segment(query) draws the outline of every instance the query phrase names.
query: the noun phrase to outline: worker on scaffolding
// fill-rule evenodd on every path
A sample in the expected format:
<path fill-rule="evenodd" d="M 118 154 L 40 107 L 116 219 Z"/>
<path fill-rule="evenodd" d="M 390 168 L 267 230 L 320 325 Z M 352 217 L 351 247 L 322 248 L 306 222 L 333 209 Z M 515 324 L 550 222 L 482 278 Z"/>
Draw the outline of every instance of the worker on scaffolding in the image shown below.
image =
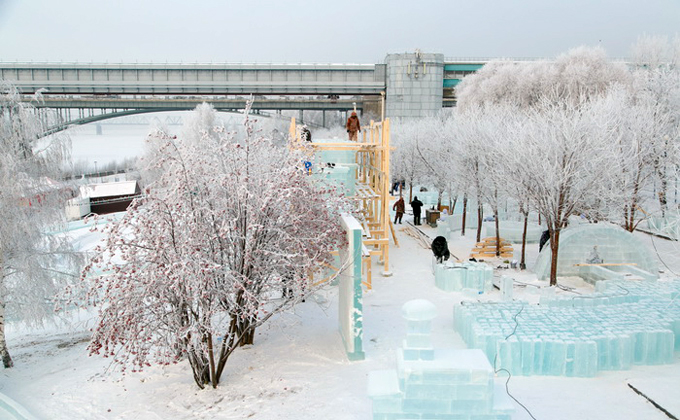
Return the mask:
<path fill-rule="evenodd" d="M 349 134 L 349 141 L 358 141 L 358 135 L 357 133 L 361 131 L 360 122 L 355 111 L 353 111 L 347 121 L 346 126 L 347 131 Z"/>
<path fill-rule="evenodd" d="M 301 134 L 300 136 L 302 140 L 308 142 L 312 142 L 312 137 L 311 132 L 307 126 L 308 125 L 303 125 L 301 129 Z"/>

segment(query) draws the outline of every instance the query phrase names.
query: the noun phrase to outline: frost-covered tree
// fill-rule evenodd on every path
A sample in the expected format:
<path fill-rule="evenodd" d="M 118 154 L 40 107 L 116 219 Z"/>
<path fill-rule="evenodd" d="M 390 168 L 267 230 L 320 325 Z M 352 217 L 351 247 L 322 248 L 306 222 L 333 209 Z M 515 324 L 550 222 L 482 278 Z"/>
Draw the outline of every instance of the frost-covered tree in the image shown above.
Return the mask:
<path fill-rule="evenodd" d="M 393 124 L 392 136 L 395 149 L 391 156 L 391 170 L 394 181 L 404 180 L 409 187 L 409 193 L 408 202 L 412 201 L 413 197 L 413 186 L 426 180 L 426 168 L 423 162 L 421 155 L 418 151 L 418 145 L 429 141 L 426 134 L 423 130 L 424 126 L 420 120 L 416 119 L 401 119 Z"/>
<path fill-rule="evenodd" d="M 475 196 L 477 204 L 477 213 L 478 225 L 475 239 L 480 242 L 483 223 L 483 206 L 485 202 L 491 205 L 496 213 L 498 209 L 498 187 L 497 182 L 498 166 L 493 160 L 492 152 L 498 139 L 497 130 L 503 128 L 495 124 L 500 121 L 493 112 L 488 113 L 485 108 L 475 106 L 456 113 L 454 124 L 451 129 L 455 151 L 452 155 L 456 171 L 455 175 L 463 186 L 464 190 Z"/>
<path fill-rule="evenodd" d="M 559 56 L 552 62 L 537 61 L 533 62 L 515 62 L 504 60 L 495 60 L 488 63 L 477 72 L 464 78 L 457 88 L 458 107 L 462 110 L 472 106 L 506 104 L 522 109 L 567 102 L 574 106 L 601 96 L 614 86 L 630 86 L 633 82 L 630 72 L 623 63 L 613 61 L 607 58 L 605 50 L 599 47 L 579 47 Z M 545 100 L 552 97 L 552 101 Z"/>
<path fill-rule="evenodd" d="M 218 125 L 213 108 L 204 104 L 197 108 L 183 135 L 176 139 L 161 132 L 151 136 L 157 150 L 148 163 L 161 176 L 147 187 L 144 197 L 133 202 L 121 221 L 107 228 L 108 238 L 96 257 L 83 273 L 83 282 L 90 285 L 89 303 L 101 303 L 100 314 L 89 349 L 91 353 L 110 357 L 125 366 L 141 369 L 153 362 L 165 364 L 187 359 L 192 369 L 195 382 L 200 388 L 218 385 L 228 359 L 235 349 L 252 341 L 255 329 L 273 315 L 307 295 L 313 288 L 311 275 L 323 265 L 332 261 L 331 252 L 340 246 L 344 238 L 338 213 L 346 209 L 344 200 L 337 191 L 303 171 L 304 152 L 286 147 L 276 147 L 255 132 L 253 122 L 247 118 L 245 138 L 236 138 Z M 94 267 L 103 268 L 102 275 L 95 275 Z"/>
<path fill-rule="evenodd" d="M 30 324 L 39 324 L 53 313 L 54 299 L 68 272 L 77 273 L 78 269 L 73 266 L 77 261 L 76 255 L 70 252 L 69 244 L 64 236 L 54 234 L 60 221 L 65 221 L 64 204 L 71 191 L 55 181 L 58 177 L 69 151 L 68 137 L 62 136 L 39 140 L 39 136 L 43 130 L 37 110 L 30 104 L 21 102 L 19 94 L 15 88 L 3 82 L 0 86 L 0 197 L 1 214 L 0 221 L 0 356 L 6 369 L 13 365 L 6 343 L 4 328 L 7 314 L 13 319 L 25 321 Z"/>
<path fill-rule="evenodd" d="M 607 205 L 596 198 L 609 196 L 613 186 L 612 177 L 618 170 L 613 151 L 616 143 L 612 136 L 613 128 L 610 111 L 594 102 L 577 106 L 561 104 L 552 105 L 542 104 L 541 109 L 534 109 L 517 114 L 521 121 L 513 126 L 519 129 L 510 131 L 512 148 L 519 153 L 509 153 L 504 161 L 505 170 L 518 178 L 532 207 L 541 214 L 550 232 L 551 262 L 550 285 L 557 285 L 557 262 L 560 233 L 567 224 L 569 216 L 583 212 L 598 211 L 599 207 L 590 208 L 588 204 Z"/>
<path fill-rule="evenodd" d="M 658 144 L 666 133 L 668 115 L 650 95 L 643 91 L 632 92 L 622 89 L 613 91 L 592 106 L 599 108 L 593 112 L 601 116 L 608 115 L 606 123 L 610 129 L 609 134 L 613 143 L 612 160 L 617 163 L 615 170 L 611 175 L 612 188 L 609 194 L 597 198 L 597 200 L 607 203 L 607 206 L 588 205 L 594 213 L 586 214 L 590 219 L 599 220 L 605 219 L 615 221 L 623 220 L 624 228 L 632 232 L 645 217 L 644 210 L 640 211 L 644 203 L 644 192 L 652 189 L 656 167 L 658 152 L 653 145 Z M 677 155 L 670 150 L 666 154 Z"/>
<path fill-rule="evenodd" d="M 603 200 L 604 190 L 598 187 L 610 183 L 611 172 L 603 173 L 605 169 L 611 171 L 613 155 L 604 140 L 613 141 L 611 134 L 601 127 L 613 128 L 605 112 L 598 114 L 598 118 L 604 118 L 606 122 L 588 118 L 584 111 L 594 112 L 591 102 L 598 101 L 614 89 L 631 88 L 632 79 L 624 64 L 610 61 L 602 48 L 580 47 L 560 56 L 553 62 L 517 63 L 507 61 L 490 63 L 472 77 L 464 79 L 457 90 L 458 102 L 462 114 L 486 106 L 486 114 L 514 115 L 524 120 L 514 126 L 523 130 L 497 131 L 498 138 L 506 137 L 506 145 L 509 159 L 496 159 L 501 171 L 506 174 L 498 179 L 518 176 L 527 195 L 515 197 L 518 201 L 529 200 L 529 205 L 537 210 L 547 223 L 551 236 L 550 242 L 552 255 L 551 284 L 556 284 L 557 251 L 559 246 L 559 232 L 565 226 L 568 216 L 576 212 L 596 211 L 608 203 Z M 476 166 L 481 165 L 481 157 L 467 152 L 470 170 L 463 171 L 471 174 L 480 173 Z M 467 137 L 480 137 L 479 133 L 470 132 Z M 587 187 L 586 179 L 598 184 Z M 599 174 L 602 178 L 588 178 L 593 174 Z M 477 188 L 481 187 L 481 180 L 476 182 Z"/>
<path fill-rule="evenodd" d="M 452 164 L 455 150 L 444 130 L 448 119 L 450 119 L 450 112 L 441 112 L 436 115 L 411 121 L 410 126 L 413 138 L 417 140 L 408 146 L 415 147 L 416 154 L 421 160 L 415 164 L 421 168 L 423 182 L 434 187 L 438 193 L 437 207 L 441 208 L 443 194 L 447 192 L 451 198 L 455 189 L 453 181 L 454 177 Z"/>
<path fill-rule="evenodd" d="M 678 128 L 680 124 L 680 39 L 677 35 L 672 41 L 666 37 L 645 35 L 640 37 L 632 47 L 632 57 L 635 68 L 634 74 L 637 88 L 646 101 L 651 101 L 657 111 L 654 115 L 659 119 L 655 124 L 655 131 L 649 134 L 647 147 L 651 148 L 654 156 L 653 165 L 657 183 L 658 197 L 661 213 L 665 215 L 668 205 L 667 201 L 669 187 L 676 175 L 680 157 L 677 152 L 677 146 L 680 135 Z"/>

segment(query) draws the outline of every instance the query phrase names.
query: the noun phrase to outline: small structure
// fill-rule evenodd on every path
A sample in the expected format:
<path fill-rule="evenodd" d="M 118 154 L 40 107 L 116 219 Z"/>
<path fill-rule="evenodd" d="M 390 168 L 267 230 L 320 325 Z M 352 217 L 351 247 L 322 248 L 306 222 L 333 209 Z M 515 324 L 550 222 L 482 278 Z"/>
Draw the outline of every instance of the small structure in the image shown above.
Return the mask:
<path fill-rule="evenodd" d="M 84 217 L 90 213 L 90 199 L 82 197 L 77 197 L 71 199 L 67 201 L 65 209 L 67 220 L 71 221 L 78 220 Z"/>
<path fill-rule="evenodd" d="M 440 211 L 433 209 L 426 209 L 426 223 L 432 227 L 437 227 L 437 221 L 439 220 L 440 216 Z"/>
<path fill-rule="evenodd" d="M 140 197 L 141 193 L 138 183 L 134 181 L 127 181 L 96 184 L 92 184 L 81 187 L 80 192 L 81 197 L 89 199 L 90 209 L 90 213 L 101 214 L 107 214 L 116 212 L 125 211 L 134 198 Z"/>
<path fill-rule="evenodd" d="M 658 278 L 658 266 L 649 249 L 633 234 L 616 225 L 604 223 L 582 224 L 562 230 L 560 236 L 557 266 L 557 276 L 582 276 L 584 280 L 594 282 L 601 279 L 616 279 L 628 274 L 647 280 L 653 280 Z M 546 246 L 539 255 L 535 265 L 534 270 L 539 279 L 548 279 L 550 274 L 551 252 L 550 247 Z M 588 263 L 595 246 L 601 263 L 596 264 Z"/>
<path fill-rule="evenodd" d="M 405 303 L 402 308 L 402 314 L 407 324 L 407 337 L 404 341 L 404 348 L 398 353 L 397 370 L 373 371 L 369 373 L 368 390 L 369 397 L 373 400 L 373 419 L 469 419 L 510 420 L 514 411 L 514 407 L 502 383 L 496 384 L 494 380 L 494 372 L 484 353 L 480 350 L 434 349 L 431 342 L 431 321 L 436 317 L 436 307 L 429 301 L 419 299 Z"/>

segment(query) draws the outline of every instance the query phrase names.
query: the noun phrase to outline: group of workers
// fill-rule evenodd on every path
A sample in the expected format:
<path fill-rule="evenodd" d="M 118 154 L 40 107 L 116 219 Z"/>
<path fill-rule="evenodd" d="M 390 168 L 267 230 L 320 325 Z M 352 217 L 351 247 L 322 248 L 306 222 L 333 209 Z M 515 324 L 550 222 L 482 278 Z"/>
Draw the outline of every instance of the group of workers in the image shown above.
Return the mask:
<path fill-rule="evenodd" d="M 396 211 L 395 215 L 394 224 L 401 224 L 403 215 L 405 212 L 405 203 L 404 198 L 400 196 L 398 200 L 394 204 L 392 209 Z M 409 203 L 412 209 L 414 218 L 414 225 L 420 225 L 421 210 L 423 205 L 423 203 L 419 200 L 417 196 L 414 196 L 414 200 Z"/>

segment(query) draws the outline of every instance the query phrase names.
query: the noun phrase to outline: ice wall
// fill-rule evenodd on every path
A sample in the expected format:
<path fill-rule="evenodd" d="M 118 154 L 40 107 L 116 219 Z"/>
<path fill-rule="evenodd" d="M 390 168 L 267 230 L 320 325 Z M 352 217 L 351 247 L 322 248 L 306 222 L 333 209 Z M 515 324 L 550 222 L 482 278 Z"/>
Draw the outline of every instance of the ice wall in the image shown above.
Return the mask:
<path fill-rule="evenodd" d="M 500 236 L 507 241 L 514 243 L 521 243 L 522 241 L 524 229 L 524 222 L 512 221 L 505 221 L 501 220 L 499 223 Z M 533 223 L 528 223 L 527 226 L 526 243 L 538 243 L 542 233 L 546 228 Z M 496 237 L 496 231 L 495 222 L 486 222 L 483 224 L 484 230 L 484 236 L 489 237 Z"/>
<path fill-rule="evenodd" d="M 350 215 L 342 215 L 341 222 L 347 236 L 347 248 L 340 248 L 340 258 L 343 269 L 339 276 L 338 284 L 339 288 L 339 308 L 338 312 L 339 329 L 349 360 L 362 360 L 365 356 L 363 350 L 363 298 L 361 269 L 362 231 L 360 223 Z"/>
<path fill-rule="evenodd" d="M 680 349 L 680 280 L 651 282 L 610 280 L 598 283 L 596 293 L 587 296 L 555 297 L 543 297 L 539 305 L 532 305 L 522 302 L 482 303 L 465 303 L 454 307 L 454 325 L 469 347 L 483 350 L 496 369 L 505 367 L 514 375 L 540 375 L 595 376 L 599 370 L 625 370 L 636 364 L 664 364 L 674 362 L 674 350 Z"/>
<path fill-rule="evenodd" d="M 445 264 L 435 264 L 435 285 L 440 289 L 446 291 L 462 291 L 467 290 L 479 293 L 489 292 L 493 286 L 492 282 L 493 276 L 493 271 L 492 267 L 484 263 L 469 262 L 455 263 L 448 261 Z"/>

